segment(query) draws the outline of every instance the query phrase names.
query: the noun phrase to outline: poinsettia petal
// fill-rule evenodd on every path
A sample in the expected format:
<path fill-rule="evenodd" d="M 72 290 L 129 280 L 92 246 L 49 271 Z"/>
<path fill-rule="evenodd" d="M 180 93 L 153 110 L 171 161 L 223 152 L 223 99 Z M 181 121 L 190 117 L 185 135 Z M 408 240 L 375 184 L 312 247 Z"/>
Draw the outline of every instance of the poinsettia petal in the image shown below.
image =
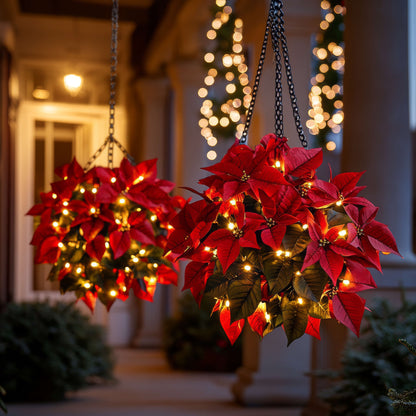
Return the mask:
<path fill-rule="evenodd" d="M 208 263 L 201 263 L 196 261 L 192 261 L 186 266 L 185 273 L 185 280 L 184 285 L 182 291 L 190 288 L 194 288 L 198 293 L 202 292 L 205 288 L 208 277 L 212 274 L 214 267 L 214 263 L 206 264 Z"/>
<path fill-rule="evenodd" d="M 230 342 L 233 345 L 238 338 L 242 331 L 244 326 L 245 320 L 241 319 L 231 323 L 231 316 L 229 308 L 223 308 L 220 313 L 220 323 Z"/>
<path fill-rule="evenodd" d="M 104 222 L 100 219 L 91 217 L 89 221 L 83 222 L 82 226 L 81 224 L 81 229 L 83 233 L 83 236 L 87 242 L 88 242 L 96 238 L 97 236 L 103 228 L 104 226 Z"/>
<path fill-rule="evenodd" d="M 336 319 L 342 323 L 354 332 L 358 337 L 359 335 L 361 322 L 364 312 L 365 300 L 360 297 L 354 293 L 349 293 L 339 292 L 332 298 L 333 313 Z"/>
<path fill-rule="evenodd" d="M 319 246 L 318 242 L 312 240 L 307 247 L 307 249 L 303 265 L 301 271 L 305 270 L 306 268 L 315 263 L 319 261 L 319 260 L 323 254 L 324 249 L 323 248 Z"/>
<path fill-rule="evenodd" d="M 279 225 L 269 228 L 266 229 L 261 232 L 261 238 L 264 244 L 268 245 L 269 246 L 274 250 L 278 250 L 279 249 L 286 231 L 287 226 L 283 225 Z"/>
<path fill-rule="evenodd" d="M 114 254 L 114 259 L 116 259 L 122 256 L 130 247 L 131 241 L 130 234 L 128 231 L 122 232 L 124 231 L 115 231 L 110 234 L 109 241 Z"/>
<path fill-rule="evenodd" d="M 321 319 L 315 318 L 309 315 L 308 320 L 307 326 L 305 332 L 305 333 L 310 335 L 320 340 L 320 325 Z"/>
<path fill-rule="evenodd" d="M 97 192 L 96 195 L 96 202 L 99 203 L 103 203 L 108 204 L 113 203 L 117 200 L 119 196 L 119 192 L 114 187 L 112 183 L 111 182 L 109 183 L 104 183 L 99 187 Z"/>
<path fill-rule="evenodd" d="M 285 156 L 285 173 L 299 178 L 305 177 L 311 177 L 315 171 L 322 163 L 323 157 L 323 153 L 321 148 L 307 149 L 297 147 L 295 148 L 290 148 Z"/>
<path fill-rule="evenodd" d="M 247 320 L 252 330 L 256 333 L 261 337 L 263 337 L 264 330 L 267 325 L 267 321 L 266 319 L 265 312 L 261 307 L 257 307 L 257 308 L 253 314 L 247 317 Z"/>
<path fill-rule="evenodd" d="M 345 197 L 354 189 L 364 172 L 345 172 L 337 175 L 331 181 Z"/>
<path fill-rule="evenodd" d="M 169 267 L 163 264 L 160 264 L 157 269 L 156 276 L 157 274 L 158 283 L 166 285 L 169 284 L 177 285 L 178 275 L 176 271 Z"/>
<path fill-rule="evenodd" d="M 217 248 L 217 255 L 223 269 L 223 274 L 227 271 L 229 267 L 237 258 L 240 252 L 240 245 L 238 239 L 232 237 L 227 239 L 219 241 Z"/>
<path fill-rule="evenodd" d="M 329 249 L 324 249 L 319 261 L 322 268 L 328 275 L 331 279 L 334 284 L 336 284 L 338 278 L 341 273 L 344 264 L 344 260 L 342 256 L 336 253 Z"/>
<path fill-rule="evenodd" d="M 368 238 L 370 243 L 375 249 L 383 252 L 387 252 L 396 254 L 400 256 L 397 246 L 396 242 L 391 232 L 386 225 L 374 220 L 373 220 L 364 227 L 364 231 Z"/>
<path fill-rule="evenodd" d="M 79 299 L 83 301 L 91 311 L 92 312 L 94 312 L 95 307 L 97 298 L 98 297 L 98 293 L 96 292 L 87 291 L 83 297 L 79 298 Z"/>
<path fill-rule="evenodd" d="M 96 235 L 98 236 L 94 239 L 88 242 L 86 246 L 86 252 L 91 258 L 95 258 L 100 262 L 106 250 L 105 241 L 105 237 L 101 235 Z"/>

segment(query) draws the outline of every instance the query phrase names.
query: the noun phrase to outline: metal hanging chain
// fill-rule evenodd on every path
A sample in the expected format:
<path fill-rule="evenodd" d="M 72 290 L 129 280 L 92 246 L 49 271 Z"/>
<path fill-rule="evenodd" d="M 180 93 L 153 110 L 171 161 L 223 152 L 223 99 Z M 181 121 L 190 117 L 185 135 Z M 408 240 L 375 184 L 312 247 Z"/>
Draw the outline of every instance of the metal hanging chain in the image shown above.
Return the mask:
<path fill-rule="evenodd" d="M 249 107 L 247 113 L 245 124 L 243 132 L 239 141 L 240 144 L 246 144 L 248 131 L 251 121 L 257 96 L 261 76 L 265 60 L 267 45 L 269 36 L 269 32 L 271 21 L 271 15 L 272 11 L 271 8 L 269 10 L 263 42 L 260 55 L 256 74 L 252 92 L 252 96 Z"/>
<path fill-rule="evenodd" d="M 113 169 L 114 144 L 118 147 L 126 158 L 134 165 L 136 164 L 133 157 L 129 154 L 122 144 L 114 137 L 115 127 L 116 84 L 117 78 L 118 51 L 119 11 L 119 0 L 113 0 L 112 5 L 112 13 L 111 20 L 112 24 L 111 43 L 111 55 L 110 78 L 109 118 L 109 123 L 108 136 L 100 147 L 88 161 L 84 168 L 85 171 L 89 169 L 94 161 L 98 158 L 103 151 L 108 147 L 108 167 Z"/>
<path fill-rule="evenodd" d="M 289 55 L 286 36 L 285 34 L 284 23 L 283 4 L 282 0 L 271 0 L 275 11 L 275 16 L 277 19 L 278 32 L 279 32 L 281 41 L 284 60 L 287 81 L 293 114 L 296 127 L 300 142 L 305 149 L 308 145 L 308 142 L 304 133 L 300 118 L 299 109 L 297 103 L 297 99 L 295 94 L 293 78 L 292 71 L 289 59 Z"/>
<path fill-rule="evenodd" d="M 271 5 L 272 14 L 271 29 L 271 33 L 272 47 L 274 52 L 275 62 L 275 133 L 277 137 L 284 137 L 283 120 L 283 101 L 282 78 L 282 66 L 281 61 L 280 46 L 281 38 L 278 24 L 277 23 L 277 12 L 276 8 Z"/>

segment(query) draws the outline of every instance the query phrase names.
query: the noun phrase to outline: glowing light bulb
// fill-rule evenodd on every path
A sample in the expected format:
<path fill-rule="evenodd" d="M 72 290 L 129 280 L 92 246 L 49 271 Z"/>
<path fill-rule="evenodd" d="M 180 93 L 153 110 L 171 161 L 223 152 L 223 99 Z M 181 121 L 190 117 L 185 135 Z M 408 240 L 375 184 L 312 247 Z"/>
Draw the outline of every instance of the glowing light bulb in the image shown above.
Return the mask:
<path fill-rule="evenodd" d="M 153 263 L 153 267 L 156 268 L 158 268 L 158 264 L 157 263 Z"/>
<path fill-rule="evenodd" d="M 137 257 L 133 257 L 132 259 L 133 263 L 138 263 L 139 262 L 139 258 Z"/>
<path fill-rule="evenodd" d="M 342 283 L 347 286 L 350 284 L 350 281 L 346 279 L 344 279 Z"/>
<path fill-rule="evenodd" d="M 295 274 L 297 275 L 295 276 L 300 276 L 301 274 L 300 270 L 299 272 L 298 270 Z"/>
<path fill-rule="evenodd" d="M 341 237 L 345 237 L 347 234 L 347 230 L 343 229 L 344 230 L 339 231 L 338 235 Z"/>
<path fill-rule="evenodd" d="M 56 228 L 59 226 L 59 222 L 55 221 L 53 221 L 52 226 Z"/>
<path fill-rule="evenodd" d="M 227 226 L 229 230 L 234 230 L 235 228 L 235 224 L 231 222 L 229 222 Z"/>
<path fill-rule="evenodd" d="M 64 246 L 65 245 L 61 242 L 59 242 L 58 245 L 59 248 L 63 248 Z"/>
<path fill-rule="evenodd" d="M 72 97 L 73 96 L 77 96 L 81 89 L 83 82 L 83 78 L 79 75 L 73 74 L 69 74 L 64 76 L 64 83 L 65 87 Z"/>
<path fill-rule="evenodd" d="M 246 264 L 245 266 L 244 264 L 244 270 L 247 271 L 251 271 L 252 267 L 250 265 Z"/>
<path fill-rule="evenodd" d="M 225 302 L 225 307 L 228 308 L 230 307 L 230 302 L 231 301 L 227 300 Z"/>
<path fill-rule="evenodd" d="M 126 273 L 130 273 L 131 270 L 127 265 L 124 270 Z"/>
<path fill-rule="evenodd" d="M 117 291 L 116 290 L 112 290 L 109 292 L 110 296 L 115 297 L 117 295 Z"/>
<path fill-rule="evenodd" d="M 69 215 L 69 210 L 67 209 L 65 209 L 62 211 L 63 215 Z"/>
<path fill-rule="evenodd" d="M 110 247 L 110 245 L 108 241 L 105 242 L 105 246 L 108 250 Z"/>
<path fill-rule="evenodd" d="M 236 206 L 237 203 L 236 200 L 232 199 L 229 201 L 230 205 Z"/>
<path fill-rule="evenodd" d="M 276 253 L 276 255 L 280 257 L 283 253 L 283 251 L 281 250 L 277 250 Z"/>
<path fill-rule="evenodd" d="M 77 267 L 76 269 L 76 273 L 80 274 L 82 272 L 82 268 L 81 267 Z"/>
<path fill-rule="evenodd" d="M 291 252 L 289 251 L 285 251 L 285 257 L 290 257 L 291 256 Z"/>
<path fill-rule="evenodd" d="M 110 183 L 115 183 L 117 181 L 116 177 L 112 177 L 110 181 L 112 182 Z"/>
<path fill-rule="evenodd" d="M 91 191 L 94 195 L 95 194 L 98 192 L 97 188 L 94 187 Z"/>
<path fill-rule="evenodd" d="M 157 283 L 157 278 L 153 276 L 149 279 L 149 283 L 153 285 Z"/>
<path fill-rule="evenodd" d="M 64 267 L 66 268 L 70 268 L 70 263 L 68 262 L 66 262 Z"/>
<path fill-rule="evenodd" d="M 80 193 L 83 194 L 85 193 L 85 188 L 81 187 L 80 189 Z"/>
<path fill-rule="evenodd" d="M 156 215 L 152 215 L 150 218 L 151 221 L 154 222 L 157 220 L 157 216 Z"/>
<path fill-rule="evenodd" d="M 280 161 L 276 161 L 274 166 L 277 168 L 280 168 L 281 166 L 281 162 Z"/>
<path fill-rule="evenodd" d="M 90 264 L 91 267 L 95 268 L 99 266 L 99 263 L 95 261 L 92 261 Z"/>
<path fill-rule="evenodd" d="M 209 52 L 210 53 L 206 53 L 204 57 L 205 62 L 210 63 L 212 63 L 215 59 L 215 58 L 214 54 Z"/>
<path fill-rule="evenodd" d="M 308 229 L 308 225 L 307 224 L 303 224 L 302 227 L 303 230 L 307 230 Z"/>
<path fill-rule="evenodd" d="M 94 207 L 93 207 L 90 209 L 90 213 L 93 214 L 97 213 L 96 212 L 96 208 Z"/>
<path fill-rule="evenodd" d="M 343 202 L 341 201 L 343 200 L 339 200 L 336 202 L 336 206 L 341 206 Z"/>
<path fill-rule="evenodd" d="M 120 199 L 119 197 L 118 203 L 121 204 L 125 204 L 126 203 L 126 199 L 122 197 Z"/>
<path fill-rule="evenodd" d="M 87 289 L 89 289 L 91 286 L 92 285 L 88 282 L 86 282 L 82 285 Z"/>
<path fill-rule="evenodd" d="M 207 152 L 207 159 L 210 160 L 215 160 L 217 157 L 217 153 L 213 150 L 211 150 Z"/>
<path fill-rule="evenodd" d="M 142 256 L 146 254 L 146 250 L 144 249 L 142 249 L 139 251 L 139 255 L 140 255 Z"/>
<path fill-rule="evenodd" d="M 206 246 L 204 247 L 204 251 L 210 252 L 209 251 L 212 249 L 210 247 Z"/>
<path fill-rule="evenodd" d="M 64 201 L 63 203 L 63 207 L 64 205 L 65 207 L 69 205 L 69 202 L 68 201 Z"/>
<path fill-rule="evenodd" d="M 271 318 L 270 314 L 266 312 L 265 313 L 265 320 L 268 322 L 270 322 Z"/>
<path fill-rule="evenodd" d="M 303 298 L 299 297 L 298 297 L 297 301 L 301 306 L 304 302 Z"/>

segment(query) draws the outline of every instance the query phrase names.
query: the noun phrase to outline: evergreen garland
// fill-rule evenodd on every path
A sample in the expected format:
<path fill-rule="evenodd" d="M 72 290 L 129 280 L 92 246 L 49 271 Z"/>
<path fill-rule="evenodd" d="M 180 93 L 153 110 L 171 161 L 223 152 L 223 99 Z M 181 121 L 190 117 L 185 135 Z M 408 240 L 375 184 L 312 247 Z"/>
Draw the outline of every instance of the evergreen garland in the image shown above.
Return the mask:
<path fill-rule="evenodd" d="M 323 19 L 320 24 L 320 31 L 316 37 L 316 45 L 313 50 L 314 57 L 313 70 L 314 75 L 311 80 L 312 87 L 309 96 L 311 108 L 308 113 L 310 118 L 306 124 L 310 132 L 316 139 L 318 145 L 330 151 L 335 150 L 336 144 L 333 138 L 341 133 L 341 124 L 343 120 L 343 94 L 342 87 L 344 67 L 344 44 L 343 40 L 344 24 L 344 0 L 322 0 L 321 7 Z"/>

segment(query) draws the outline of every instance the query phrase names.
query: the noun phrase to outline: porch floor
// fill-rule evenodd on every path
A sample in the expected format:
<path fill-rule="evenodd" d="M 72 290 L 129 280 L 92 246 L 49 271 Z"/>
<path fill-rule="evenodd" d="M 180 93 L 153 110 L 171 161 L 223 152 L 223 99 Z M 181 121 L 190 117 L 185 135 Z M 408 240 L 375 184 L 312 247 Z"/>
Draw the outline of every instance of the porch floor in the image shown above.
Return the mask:
<path fill-rule="evenodd" d="M 300 416 L 301 409 L 292 407 L 288 408 L 266 407 L 243 407 L 235 403 L 229 387 L 235 379 L 235 374 L 213 373 L 199 373 L 175 371 L 171 370 L 166 363 L 162 352 L 158 350 L 136 349 L 117 349 L 116 354 L 117 362 L 115 372 L 117 380 L 116 384 L 96 386 L 72 394 L 65 402 L 41 404 L 8 404 L 9 416 L 90 416 L 94 415 L 107 416 L 213 416 Z"/>

